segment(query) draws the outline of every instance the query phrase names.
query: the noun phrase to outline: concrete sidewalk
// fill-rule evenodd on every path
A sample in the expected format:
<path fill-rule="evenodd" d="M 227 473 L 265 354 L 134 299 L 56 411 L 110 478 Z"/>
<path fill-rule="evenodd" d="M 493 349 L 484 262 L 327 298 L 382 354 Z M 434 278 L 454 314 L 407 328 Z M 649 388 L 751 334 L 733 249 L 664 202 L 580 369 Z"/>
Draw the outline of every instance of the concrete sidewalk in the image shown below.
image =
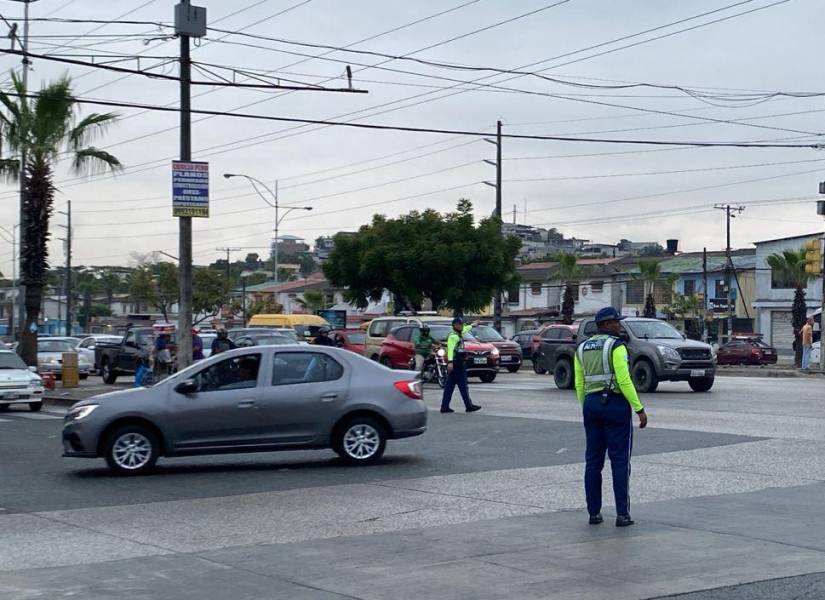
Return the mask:
<path fill-rule="evenodd" d="M 704 590 L 726 589 L 724 598 L 737 598 L 728 586 L 785 578 L 808 577 L 825 569 L 825 537 L 818 511 L 825 484 L 640 504 L 633 509 L 638 525 L 620 530 L 608 518 L 602 526 L 587 526 L 584 511 L 544 513 L 459 524 L 291 543 L 249 545 L 186 553 L 171 551 L 164 540 L 157 540 L 150 555 L 94 564 L 8 571 L 0 579 L 0 597 L 56 597 L 67 590 L 82 589 L 85 600 L 107 600 L 115 596 L 127 600 L 151 597 L 190 598 L 194 589 L 203 600 L 282 598 L 324 598 L 438 600 L 453 599 L 492 600 L 501 598 L 579 600 L 649 599 Z"/>

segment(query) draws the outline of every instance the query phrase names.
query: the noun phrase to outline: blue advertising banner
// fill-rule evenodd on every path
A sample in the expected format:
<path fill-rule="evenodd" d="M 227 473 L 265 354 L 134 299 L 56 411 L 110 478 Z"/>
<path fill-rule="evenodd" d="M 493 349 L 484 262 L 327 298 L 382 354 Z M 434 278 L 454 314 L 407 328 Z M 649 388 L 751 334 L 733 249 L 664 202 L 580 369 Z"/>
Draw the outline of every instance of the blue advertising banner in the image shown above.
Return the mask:
<path fill-rule="evenodd" d="M 209 218 L 209 167 L 207 162 L 194 162 L 172 161 L 172 179 L 173 217 L 194 217 Z"/>

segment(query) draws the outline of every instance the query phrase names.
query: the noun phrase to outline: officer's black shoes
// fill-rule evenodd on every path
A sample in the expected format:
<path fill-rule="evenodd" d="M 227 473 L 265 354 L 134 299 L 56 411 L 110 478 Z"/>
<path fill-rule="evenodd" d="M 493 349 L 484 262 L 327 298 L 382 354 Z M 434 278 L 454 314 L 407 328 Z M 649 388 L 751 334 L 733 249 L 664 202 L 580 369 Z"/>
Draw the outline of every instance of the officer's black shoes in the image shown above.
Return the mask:
<path fill-rule="evenodd" d="M 475 412 L 482 409 L 480 408 L 483 408 L 479 405 L 471 404 L 470 406 L 466 407 L 466 412 L 469 413 Z"/>
<path fill-rule="evenodd" d="M 629 515 L 618 515 L 616 519 L 616 527 L 625 527 L 633 525 L 635 523 Z"/>
<path fill-rule="evenodd" d="M 449 408 L 442 408 L 440 411 L 440 412 L 445 414 L 449 413 L 453 413 L 455 412 L 453 409 Z"/>
<path fill-rule="evenodd" d="M 589 524 L 592 525 L 597 525 L 603 523 L 604 520 L 602 515 L 599 513 L 594 515 L 590 515 L 589 520 Z"/>

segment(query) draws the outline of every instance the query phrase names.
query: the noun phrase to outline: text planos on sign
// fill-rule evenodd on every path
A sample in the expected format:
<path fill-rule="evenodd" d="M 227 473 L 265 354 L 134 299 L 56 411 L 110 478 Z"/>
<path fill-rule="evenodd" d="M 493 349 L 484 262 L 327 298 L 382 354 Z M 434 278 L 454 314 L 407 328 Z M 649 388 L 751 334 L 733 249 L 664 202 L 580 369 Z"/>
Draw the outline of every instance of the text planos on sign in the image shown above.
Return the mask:
<path fill-rule="evenodd" d="M 172 161 L 172 170 L 173 217 L 194 217 L 209 218 L 209 167 L 207 162 Z"/>

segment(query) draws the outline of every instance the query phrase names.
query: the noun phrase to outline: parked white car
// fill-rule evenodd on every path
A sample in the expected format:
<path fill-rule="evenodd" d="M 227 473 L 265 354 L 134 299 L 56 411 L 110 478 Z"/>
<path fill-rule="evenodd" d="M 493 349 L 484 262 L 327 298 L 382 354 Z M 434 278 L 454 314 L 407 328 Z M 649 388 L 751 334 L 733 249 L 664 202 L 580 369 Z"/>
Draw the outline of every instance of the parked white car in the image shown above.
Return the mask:
<path fill-rule="evenodd" d="M 76 349 L 79 355 L 85 356 L 87 362 L 91 364 L 92 366 L 91 372 L 97 372 L 97 367 L 95 364 L 95 347 L 98 342 L 102 342 L 119 343 L 123 337 L 106 334 L 93 334 L 81 340 Z"/>
<path fill-rule="evenodd" d="M 43 387 L 41 378 L 29 368 L 17 354 L 9 350 L 0 349 L 0 411 L 8 410 L 9 406 L 13 404 L 28 404 L 30 411 L 39 411 L 42 406 Z"/>

